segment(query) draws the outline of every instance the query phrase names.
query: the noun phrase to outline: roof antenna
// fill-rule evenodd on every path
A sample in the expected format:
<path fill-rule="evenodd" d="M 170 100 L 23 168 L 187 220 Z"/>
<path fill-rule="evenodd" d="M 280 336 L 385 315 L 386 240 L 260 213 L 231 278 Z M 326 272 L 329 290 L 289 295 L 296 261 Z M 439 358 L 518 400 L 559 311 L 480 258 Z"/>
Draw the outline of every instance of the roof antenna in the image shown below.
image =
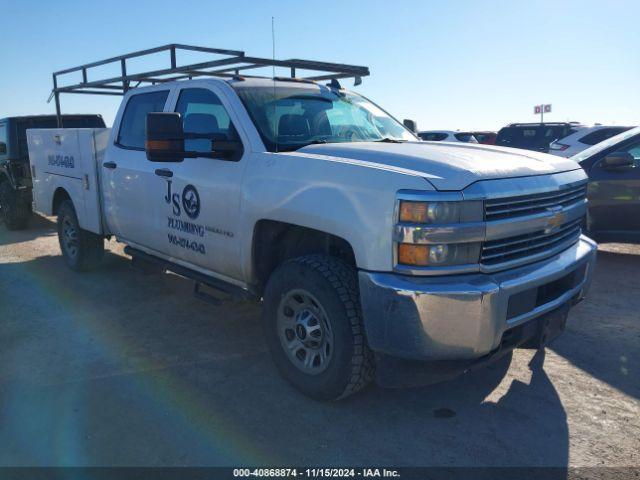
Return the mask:
<path fill-rule="evenodd" d="M 276 85 L 275 62 L 275 23 L 273 15 L 272 18 L 272 56 L 273 62 L 272 66 L 273 88 L 273 130 L 275 137 L 275 153 L 278 153 L 278 123 L 276 117 Z"/>

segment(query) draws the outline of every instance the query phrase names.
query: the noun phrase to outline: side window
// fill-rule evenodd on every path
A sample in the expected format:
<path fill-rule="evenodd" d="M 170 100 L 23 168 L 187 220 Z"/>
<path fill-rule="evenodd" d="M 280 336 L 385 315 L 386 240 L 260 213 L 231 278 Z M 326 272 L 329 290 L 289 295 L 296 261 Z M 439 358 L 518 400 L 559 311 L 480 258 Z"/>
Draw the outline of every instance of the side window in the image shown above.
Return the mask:
<path fill-rule="evenodd" d="M 457 133 L 453 135 L 456 139 L 462 142 L 473 143 L 478 143 L 477 139 L 472 135 L 474 134 L 466 133 Z"/>
<path fill-rule="evenodd" d="M 606 154 L 604 153 L 600 154 L 598 159 L 593 164 L 594 168 L 602 168 L 602 163 L 604 159 L 608 154 L 616 152 L 626 152 L 630 154 L 634 159 L 636 168 L 640 167 L 640 142 L 636 142 L 626 147 L 614 148 L 610 148 Z"/>
<path fill-rule="evenodd" d="M 6 155 L 8 146 L 7 143 L 7 128 L 6 123 L 0 123 L 0 143 L 3 145 L 0 145 L 0 156 L 2 156 Z"/>
<path fill-rule="evenodd" d="M 629 147 L 625 148 L 625 151 L 632 155 L 634 158 L 636 162 L 636 166 L 640 165 L 640 143 L 635 143 L 637 144 L 634 144 Z"/>
<path fill-rule="evenodd" d="M 594 145 L 603 141 L 619 133 L 621 133 L 626 130 L 623 128 L 618 129 L 610 128 L 604 128 L 590 133 L 579 139 L 580 142 L 589 145 Z"/>
<path fill-rule="evenodd" d="M 193 134 L 206 136 L 206 138 L 185 139 L 185 150 L 199 152 L 212 152 L 212 140 L 235 140 L 239 138 L 227 112 L 217 95 L 208 89 L 194 88 L 182 90 L 179 96 L 175 111 L 181 114 L 185 134 Z"/>
<path fill-rule="evenodd" d="M 117 140 L 117 144 L 126 148 L 144 150 L 145 146 L 146 126 L 146 117 L 148 113 L 155 112 L 162 112 L 169 93 L 169 91 L 157 91 L 155 92 L 145 93 L 132 96 L 128 101 L 121 122 Z"/>
<path fill-rule="evenodd" d="M 431 132 L 427 132 L 425 133 L 419 133 L 418 135 L 422 140 L 427 141 L 441 141 L 446 139 L 448 134 L 444 133 Z"/>

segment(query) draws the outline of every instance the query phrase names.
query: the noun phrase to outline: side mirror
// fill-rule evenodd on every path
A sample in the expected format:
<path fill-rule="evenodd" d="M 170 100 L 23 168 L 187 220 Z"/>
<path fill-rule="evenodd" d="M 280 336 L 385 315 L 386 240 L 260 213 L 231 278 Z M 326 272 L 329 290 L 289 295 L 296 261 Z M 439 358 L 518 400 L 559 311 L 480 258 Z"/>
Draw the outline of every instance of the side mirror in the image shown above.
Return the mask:
<path fill-rule="evenodd" d="M 145 148 L 147 159 L 154 162 L 181 162 L 185 159 L 184 142 L 184 135 L 182 121 L 181 117 L 179 113 L 148 113 L 146 120 L 146 137 Z"/>
<path fill-rule="evenodd" d="M 631 154 L 627 152 L 622 151 L 620 152 L 615 152 L 611 153 L 605 157 L 602 161 L 600 165 L 603 169 L 617 169 L 635 167 L 635 158 Z"/>
<path fill-rule="evenodd" d="M 408 119 L 404 119 L 403 121 L 403 125 L 412 132 L 415 133 L 417 133 L 417 124 L 414 120 Z"/>
<path fill-rule="evenodd" d="M 0 155 L 3 155 L 7 153 L 7 146 L 5 142 L 0 142 Z"/>

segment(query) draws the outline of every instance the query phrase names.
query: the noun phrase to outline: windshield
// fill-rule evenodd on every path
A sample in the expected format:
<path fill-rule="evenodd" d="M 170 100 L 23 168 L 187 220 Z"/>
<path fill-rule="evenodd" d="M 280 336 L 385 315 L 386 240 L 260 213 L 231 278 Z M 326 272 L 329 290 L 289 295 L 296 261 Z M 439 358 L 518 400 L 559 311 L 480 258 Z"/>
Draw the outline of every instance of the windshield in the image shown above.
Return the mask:
<path fill-rule="evenodd" d="M 632 137 L 640 134 L 640 127 L 636 127 L 619 134 L 597 144 L 574 155 L 571 159 L 579 163 L 588 158 L 600 152 Z"/>
<path fill-rule="evenodd" d="M 417 139 L 405 127 L 381 109 L 361 96 L 352 93 L 338 92 L 322 86 L 310 84 L 303 86 L 247 86 L 235 85 L 236 91 L 247 109 L 268 150 L 273 152 L 295 150 L 314 143 L 360 142 L 369 141 L 408 141 Z"/>

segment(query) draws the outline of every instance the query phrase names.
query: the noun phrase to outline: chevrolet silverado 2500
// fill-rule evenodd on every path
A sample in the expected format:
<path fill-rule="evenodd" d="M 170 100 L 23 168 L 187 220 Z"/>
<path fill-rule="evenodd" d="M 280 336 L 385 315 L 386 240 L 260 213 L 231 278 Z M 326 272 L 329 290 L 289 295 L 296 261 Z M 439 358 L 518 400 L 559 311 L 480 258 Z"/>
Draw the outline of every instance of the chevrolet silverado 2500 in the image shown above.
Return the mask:
<path fill-rule="evenodd" d="M 79 271 L 95 266 L 102 255 L 106 236 L 125 243 L 134 263 L 172 271 L 194 280 L 198 297 L 211 299 L 207 287 L 262 301 L 266 341 L 281 374 L 305 394 L 318 399 L 337 399 L 358 391 L 374 378 L 382 385 L 395 386 L 433 382 L 487 362 L 517 347 L 538 347 L 563 329 L 569 308 L 584 297 L 594 268 L 596 245 L 580 233 L 586 210 L 586 176 L 578 164 L 566 159 L 528 151 L 477 145 L 421 142 L 389 114 L 362 96 L 342 89 L 333 76 L 331 84 L 297 78 L 255 78 L 213 73 L 211 78 L 177 80 L 140 88 L 123 88 L 124 97 L 112 129 L 58 129 L 29 131 L 29 151 L 33 169 L 35 211 L 57 216 L 60 247 L 67 265 Z M 122 76 L 123 87 L 138 79 Z M 323 63 L 319 68 L 349 68 Z"/>

